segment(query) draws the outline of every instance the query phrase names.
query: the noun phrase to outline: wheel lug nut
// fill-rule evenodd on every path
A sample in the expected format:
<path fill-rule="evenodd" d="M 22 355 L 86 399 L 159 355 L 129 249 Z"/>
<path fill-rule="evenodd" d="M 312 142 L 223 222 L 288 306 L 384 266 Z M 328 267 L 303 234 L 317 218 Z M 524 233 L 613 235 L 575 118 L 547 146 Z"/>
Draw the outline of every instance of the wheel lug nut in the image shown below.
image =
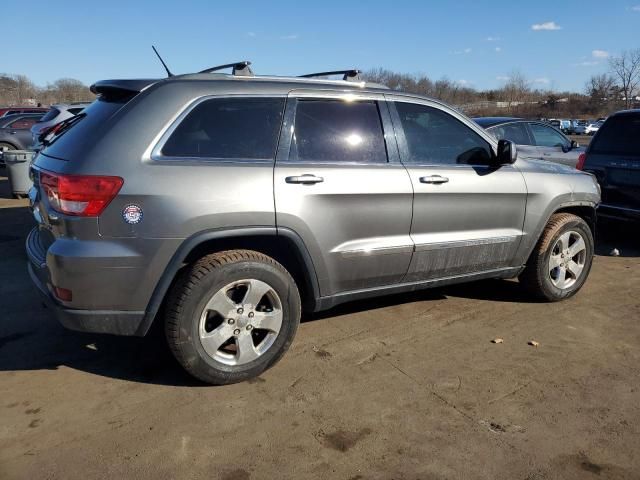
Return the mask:
<path fill-rule="evenodd" d="M 254 313 L 252 312 L 251 311 L 248 315 L 249 318 L 253 318 L 254 317 Z"/>
<path fill-rule="evenodd" d="M 239 314 L 243 314 L 244 311 L 243 308 L 238 308 L 237 313 Z"/>
<path fill-rule="evenodd" d="M 228 324 L 233 325 L 235 322 L 235 320 L 231 318 L 229 319 L 228 320 Z"/>
<path fill-rule="evenodd" d="M 234 331 L 234 335 L 239 335 L 240 333 L 240 329 L 235 329 Z"/>
<path fill-rule="evenodd" d="M 248 330 L 252 330 L 253 328 L 253 326 L 251 325 L 247 325 L 246 329 Z"/>

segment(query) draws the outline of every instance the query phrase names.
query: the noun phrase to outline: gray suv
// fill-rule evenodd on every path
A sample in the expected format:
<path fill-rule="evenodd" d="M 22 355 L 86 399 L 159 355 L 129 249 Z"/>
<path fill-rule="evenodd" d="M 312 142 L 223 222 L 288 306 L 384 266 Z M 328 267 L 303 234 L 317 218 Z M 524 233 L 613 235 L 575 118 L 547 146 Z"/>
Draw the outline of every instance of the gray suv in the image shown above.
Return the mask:
<path fill-rule="evenodd" d="M 145 335 L 154 322 L 163 322 L 170 347 L 181 365 L 195 377 L 215 385 L 253 378 L 277 362 L 292 343 L 302 312 L 325 310 L 346 301 L 480 279 L 516 277 L 536 297 L 551 302 L 572 296 L 583 286 L 592 264 L 595 209 L 601 197 L 593 176 L 561 165 L 516 158 L 516 145 L 506 140 L 498 141 L 467 117 L 440 102 L 359 81 L 355 71 L 346 71 L 344 80 L 255 76 L 239 65 L 232 74 L 210 73 L 182 75 L 160 80 L 113 80 L 92 85 L 97 101 L 49 135 L 33 166 L 34 187 L 29 195 L 37 225 L 26 240 L 31 277 L 65 327 L 76 330 L 125 335 Z"/>

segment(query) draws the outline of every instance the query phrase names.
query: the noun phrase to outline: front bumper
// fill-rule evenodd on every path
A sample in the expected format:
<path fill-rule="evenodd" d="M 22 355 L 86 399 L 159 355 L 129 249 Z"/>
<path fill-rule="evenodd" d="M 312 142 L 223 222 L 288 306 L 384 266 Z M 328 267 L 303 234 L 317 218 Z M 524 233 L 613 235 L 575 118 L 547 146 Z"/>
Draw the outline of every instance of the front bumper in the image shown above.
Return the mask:
<path fill-rule="evenodd" d="M 26 243 L 26 248 L 28 259 L 28 270 L 31 278 L 47 305 L 54 313 L 58 321 L 66 328 L 77 331 L 132 336 L 142 336 L 146 332 L 142 327 L 145 311 L 91 310 L 67 308 L 58 301 L 52 294 L 50 290 L 51 282 L 48 268 L 46 262 L 46 252 L 43 252 L 37 240 L 37 227 L 29 233 Z"/>

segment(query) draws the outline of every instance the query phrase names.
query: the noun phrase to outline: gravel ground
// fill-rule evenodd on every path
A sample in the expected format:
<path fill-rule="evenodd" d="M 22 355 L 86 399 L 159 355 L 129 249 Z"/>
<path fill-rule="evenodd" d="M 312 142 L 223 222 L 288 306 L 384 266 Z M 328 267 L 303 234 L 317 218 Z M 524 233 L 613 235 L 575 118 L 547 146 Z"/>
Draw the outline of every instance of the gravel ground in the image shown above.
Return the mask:
<path fill-rule="evenodd" d="M 158 337 L 139 339 L 82 334 L 64 330 L 41 305 L 26 273 L 23 240 L 32 223 L 24 201 L 0 200 L 0 458 L 0 479 L 192 478 L 234 480 L 261 479 L 555 479 L 640 479 L 640 237 L 628 228 L 602 224 L 597 255 L 589 281 L 577 296 L 565 302 L 550 304 L 532 303 L 513 281 L 488 281 L 354 303 L 305 319 L 290 351 L 276 367 L 253 381 L 221 388 L 199 385 L 180 370 Z M 6 196 L 6 180 L 0 177 L 0 197 Z M 607 256 L 613 245 L 620 250 L 620 257 Z M 496 336 L 505 339 L 503 344 L 490 343 Z M 539 347 L 528 346 L 530 339 L 539 342 Z"/>

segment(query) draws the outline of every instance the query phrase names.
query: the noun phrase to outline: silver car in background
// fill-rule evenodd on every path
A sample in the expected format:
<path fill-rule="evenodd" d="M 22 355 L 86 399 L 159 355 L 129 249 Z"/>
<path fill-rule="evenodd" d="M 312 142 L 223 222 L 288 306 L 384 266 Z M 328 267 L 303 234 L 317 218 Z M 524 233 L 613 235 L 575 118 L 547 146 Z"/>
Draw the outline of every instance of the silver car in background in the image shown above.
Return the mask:
<path fill-rule="evenodd" d="M 88 102 L 76 102 L 78 103 L 52 105 L 50 109 L 40 120 L 32 126 L 31 130 L 33 145 L 37 145 L 39 136 L 55 125 L 78 114 L 86 107 L 91 104 Z"/>

